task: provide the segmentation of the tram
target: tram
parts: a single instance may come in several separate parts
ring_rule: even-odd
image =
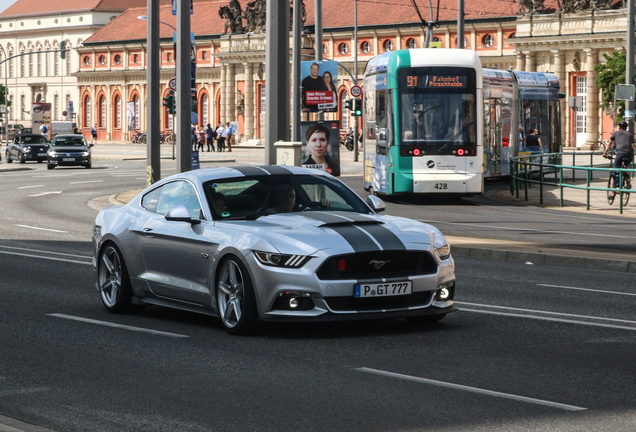
[[[455,49],[409,49],[385,53],[371,59],[367,65],[363,81],[364,97],[363,123],[364,145],[364,186],[367,191],[383,195],[406,194],[446,194],[471,195],[483,193],[485,179],[510,175],[509,157],[561,151],[559,82],[555,74],[482,68],[479,57],[474,51]],[[527,138],[533,128],[538,131],[538,137]]]

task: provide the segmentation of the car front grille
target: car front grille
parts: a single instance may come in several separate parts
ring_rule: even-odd
[[[338,311],[367,311],[384,310],[401,309],[413,306],[428,305],[431,303],[434,291],[427,291],[425,292],[418,292],[408,295],[404,295],[384,297],[362,298],[356,298],[352,296],[340,297],[325,297],[324,299],[331,310]]]
[[[433,274],[437,272],[437,262],[428,251],[406,251],[402,250],[394,251],[382,251],[364,252],[340,255],[331,257],[325,261],[317,271],[318,278],[322,280],[375,279],[403,277]]]

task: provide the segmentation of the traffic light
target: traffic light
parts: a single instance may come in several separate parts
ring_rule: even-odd
[[[163,98],[163,106],[165,106],[169,114],[175,114],[176,112],[176,101],[174,95],[174,91],[170,90],[168,94],[168,95]]]
[[[355,110],[354,109],[353,105],[354,103],[354,99],[350,98],[351,99],[347,99],[345,104],[347,109],[351,111]]]
[[[65,41],[61,41],[60,44],[60,55],[61,59],[65,59],[66,57],[66,45]]]
[[[353,109],[352,107],[353,115],[356,116],[361,116],[362,114],[362,104],[360,99],[356,98],[354,98],[353,100],[352,98],[353,105],[352,103]]]

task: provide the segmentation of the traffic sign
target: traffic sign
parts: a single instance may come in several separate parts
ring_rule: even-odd
[[[351,95],[355,97],[359,97],[362,93],[362,91],[360,87],[358,86],[353,86],[350,91]]]
[[[169,82],[168,84],[168,88],[171,90],[175,90],[176,92],[176,78],[172,78]]]
[[[63,111],[62,114],[65,118],[68,114],[68,112],[67,111]]]

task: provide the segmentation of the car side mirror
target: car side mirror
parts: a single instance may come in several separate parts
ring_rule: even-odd
[[[190,212],[185,205],[179,204],[169,209],[164,218],[168,221],[187,222],[193,224],[200,224],[201,220],[192,218]]]
[[[88,148],[89,146],[89,148],[94,147],[94,144],[90,143],[92,144],[89,144]]]
[[[367,203],[371,208],[373,210],[378,213],[386,210],[386,206],[384,202],[379,198],[373,195],[369,195],[367,199]]]

